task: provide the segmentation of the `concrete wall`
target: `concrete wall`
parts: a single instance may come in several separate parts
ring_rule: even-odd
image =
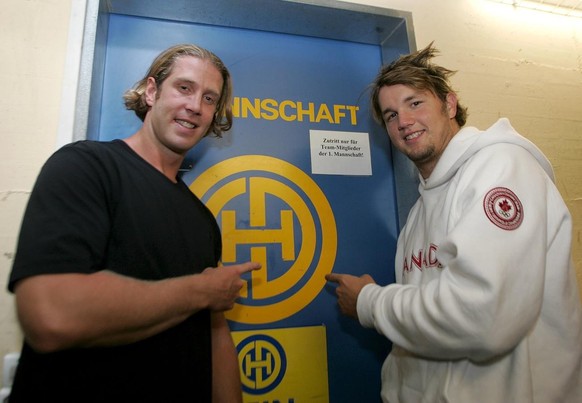
[[[537,144],[546,154],[555,168],[558,186],[574,217],[574,257],[579,279],[582,284],[582,149],[582,20],[523,10],[482,0],[351,0],[355,3],[412,12],[417,47],[422,48],[433,40],[442,53],[437,62],[460,72],[452,78],[463,103],[469,107],[469,124],[485,129],[502,116],[509,117],[517,130]],[[62,85],[66,62],[70,16],[79,0],[4,0],[0,15],[0,76],[4,95],[0,100],[0,247],[0,286],[3,291],[12,263],[21,217],[33,183],[42,164],[57,145]],[[15,319],[12,295],[0,290],[0,358],[9,352],[20,350],[21,336]]]

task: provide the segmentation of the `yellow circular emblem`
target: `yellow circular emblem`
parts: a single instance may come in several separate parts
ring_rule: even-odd
[[[249,245],[251,260],[260,262],[263,266],[262,270],[251,272],[251,278],[241,292],[241,297],[232,310],[226,313],[227,319],[245,324],[264,324],[284,319],[302,310],[317,296],[326,283],[325,274],[332,272],[337,249],[337,231],[333,212],[325,195],[313,180],[299,168],[287,162],[273,157],[261,155],[245,155],[222,161],[211,167],[194,180],[190,188],[209,208],[221,224],[223,244],[223,264],[237,262],[237,248],[243,245]],[[227,205],[232,199],[245,197],[249,206],[248,223],[244,228],[240,228],[236,210],[228,210]],[[280,265],[287,267],[284,273],[273,278],[268,273],[276,267],[268,267],[266,248],[274,244],[280,249]],[[274,211],[267,212],[267,206],[272,199],[289,208],[280,208],[276,219],[280,227],[273,228],[267,224]]]

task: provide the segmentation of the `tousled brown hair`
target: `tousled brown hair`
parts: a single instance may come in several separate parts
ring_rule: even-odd
[[[379,103],[379,92],[382,87],[400,84],[420,90],[429,90],[444,103],[449,93],[454,93],[448,78],[456,72],[431,63],[431,59],[440,52],[433,47],[432,41],[427,47],[419,51],[406,55],[402,56],[390,64],[383,66],[371,86],[371,106],[374,119],[383,126],[385,127],[381,109]],[[468,113],[466,108],[457,103],[457,110],[455,118],[460,127],[464,126],[467,119]]]

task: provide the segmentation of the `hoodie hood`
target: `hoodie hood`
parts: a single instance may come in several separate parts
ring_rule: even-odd
[[[451,140],[429,178],[425,182],[421,177],[421,182],[420,186],[429,189],[439,186],[452,178],[463,164],[476,153],[485,147],[495,144],[504,143],[514,144],[522,147],[528,151],[539,163],[546,172],[553,182],[554,180],[554,174],[551,164],[538,147],[515,131],[507,118],[501,118],[487,130],[481,131],[474,127],[466,127],[461,129]]]

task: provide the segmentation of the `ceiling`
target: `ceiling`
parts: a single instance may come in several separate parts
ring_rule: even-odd
[[[562,15],[572,17],[582,18],[582,0],[491,0],[501,3],[513,5],[513,6],[531,9],[539,11]]]

